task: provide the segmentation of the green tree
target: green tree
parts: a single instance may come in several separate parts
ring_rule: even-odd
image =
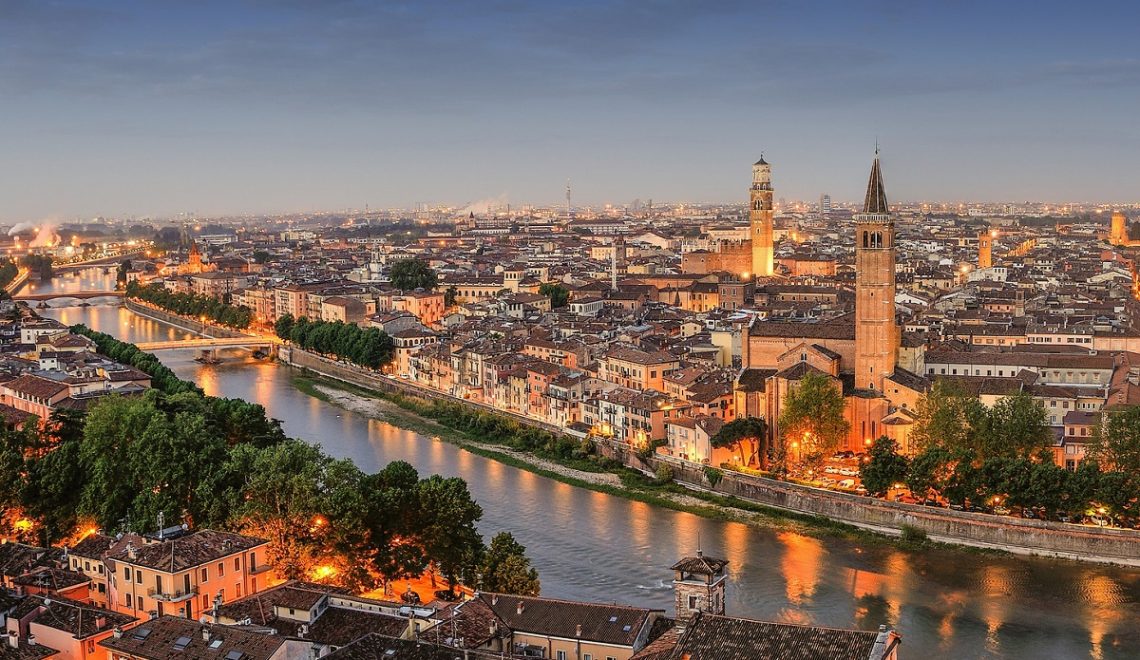
[[[454,284],[447,287],[444,293],[444,304],[446,308],[451,308],[456,305],[458,296],[458,289]]]
[[[849,431],[850,427],[845,415],[846,406],[840,389],[828,376],[813,372],[804,376],[796,387],[791,388],[785,397],[779,421],[785,457],[790,448],[792,459],[800,461],[807,465],[817,465],[824,456],[834,451]]]
[[[915,456],[910,462],[904,482],[914,496],[923,499],[927,498],[932,490],[939,490],[952,470],[952,455],[948,450],[938,445],[929,445]]]
[[[289,340],[296,321],[291,313],[287,313],[282,315],[275,321],[274,326],[275,334],[280,338],[284,340]]]
[[[914,446],[921,450],[932,446],[942,447],[952,451],[966,448],[971,445],[972,433],[970,422],[970,398],[956,385],[945,379],[936,379],[929,391],[919,398],[915,409],[916,418],[910,438]]]
[[[899,447],[897,442],[884,435],[874,441],[870,451],[868,460],[860,465],[860,475],[862,484],[871,495],[882,496],[896,484],[903,483],[907,475],[909,463],[906,457],[899,454]]]
[[[482,539],[475,526],[482,515],[482,509],[471,497],[465,482],[458,478],[447,478],[434,475],[420,482],[418,491],[422,517],[419,540],[426,554],[447,581],[449,591],[454,594],[454,587],[461,577],[473,573],[482,548]]]
[[[539,293],[550,298],[552,308],[561,308],[567,305],[569,298],[569,292],[563,285],[552,283],[545,283],[540,286]]]
[[[267,263],[270,257],[270,253],[264,250],[255,250],[252,255],[255,263],[261,265]]]
[[[532,567],[525,553],[525,546],[515,540],[510,532],[501,532],[493,537],[489,547],[484,555],[480,568],[480,579],[479,588],[484,591],[529,596],[538,596],[540,592],[540,583],[537,571]]]
[[[767,428],[763,419],[754,417],[741,417],[724,424],[710,439],[710,443],[713,447],[733,449],[739,453],[741,464],[745,466],[752,465],[755,461],[762,466],[767,462],[766,444]]]
[[[1100,464],[1117,471],[1136,473],[1140,473],[1140,404],[1121,407],[1114,407],[1103,412],[1103,425],[1095,429],[1092,442],[1088,454]]]
[[[427,262],[416,258],[397,260],[392,264],[389,276],[392,284],[395,288],[407,291],[421,288],[427,290],[434,289],[438,283],[437,275]]]
[[[323,532],[317,524],[318,518],[324,515],[323,479],[330,460],[315,447],[296,440],[290,440],[255,452],[243,490],[242,505],[238,514],[241,528],[249,534],[268,540],[268,557],[278,572],[287,579],[303,579],[320,553]]]
[[[123,260],[118,266],[116,270],[116,283],[119,288],[127,285],[128,275],[132,267],[131,260]]]
[[[977,440],[984,457],[1024,457],[1037,456],[1052,444],[1052,436],[1048,425],[1045,411],[1032,396],[1024,391],[1001,399],[989,411],[990,423],[986,432],[979,433]]]

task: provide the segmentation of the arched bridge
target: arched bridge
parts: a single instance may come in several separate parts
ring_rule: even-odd
[[[45,293],[21,293],[14,296],[14,300],[33,301],[47,301],[65,299],[72,299],[85,300],[104,297],[113,297],[120,298],[124,295],[122,291],[83,291],[68,293],[61,292]]]
[[[145,342],[135,344],[142,351],[151,352],[161,350],[184,349],[210,349],[234,347],[243,348],[274,348],[282,342],[278,339],[269,337],[249,337],[215,338],[197,338],[180,340]]]

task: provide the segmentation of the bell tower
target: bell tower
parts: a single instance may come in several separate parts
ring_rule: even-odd
[[[899,342],[899,333],[895,317],[895,301],[896,287],[895,268],[894,221],[888,207],[877,148],[867,189],[863,211],[854,216],[856,233],[855,267],[856,279],[855,346],[855,388],[883,391],[883,380],[895,372]]]
[[[754,277],[771,277],[774,273],[773,216],[773,191],[771,181],[771,167],[762,156],[753,166],[753,176],[750,191],[750,232],[752,247],[752,268]]]
[[[991,268],[993,264],[992,259],[992,246],[993,234],[988,230],[984,230],[979,233],[978,238],[978,269],[984,269]]]

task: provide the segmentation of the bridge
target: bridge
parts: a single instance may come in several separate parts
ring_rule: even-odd
[[[179,340],[148,342],[137,343],[136,345],[141,351],[151,352],[161,350],[187,349],[250,348],[265,348],[274,349],[283,342],[273,337],[242,336],[244,337],[216,338],[198,338]]]
[[[115,291],[85,290],[87,291],[67,292],[37,293],[21,293],[12,297],[16,300],[31,301],[48,301],[60,299],[73,299],[84,300],[105,297],[111,297],[122,298],[123,292]]]

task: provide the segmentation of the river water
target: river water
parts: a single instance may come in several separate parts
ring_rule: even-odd
[[[327,404],[292,388],[290,368],[252,359],[246,351],[223,352],[224,363],[212,366],[195,363],[193,350],[161,352],[162,360],[183,377],[199,383],[208,393],[242,398],[263,404],[272,416],[282,420],[287,434],[320,444],[332,456],[351,458],[363,471],[375,471],[391,460],[407,460],[424,475],[432,473],[463,477],[485,511],[481,529],[485,536],[508,529],[523,543],[540,573],[544,596],[651,606],[672,611],[669,565],[701,544],[706,553],[729,559],[729,615],[825,626],[875,628],[883,622],[901,631],[903,658],[1140,658],[1140,570],[1031,558],[983,555],[966,551],[904,551],[888,545],[807,536],[702,518],[569,486],[489,460],[449,445]],[[189,334],[113,306],[55,307],[40,312],[69,324],[81,323],[131,342],[180,338]],[[36,285],[36,293],[110,288],[113,276],[91,269]]]

